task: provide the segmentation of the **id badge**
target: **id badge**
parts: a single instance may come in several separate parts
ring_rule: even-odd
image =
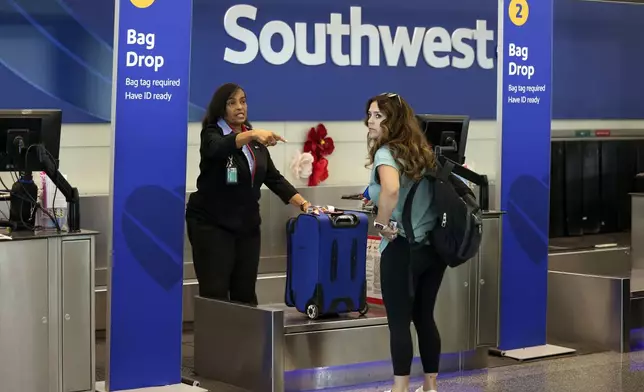
[[[238,182],[238,175],[236,166],[233,164],[232,157],[229,157],[228,164],[226,168],[226,183],[229,185],[236,185]]]

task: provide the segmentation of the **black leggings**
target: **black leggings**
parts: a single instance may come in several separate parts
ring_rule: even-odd
[[[409,376],[413,357],[413,347],[410,326],[412,319],[417,332],[419,347],[424,373],[438,373],[441,346],[440,336],[434,318],[434,311],[437,295],[447,266],[440,260],[431,246],[426,246],[414,251],[415,260],[428,260],[423,272],[417,277],[415,295],[412,300],[410,293],[410,264],[411,260],[410,245],[404,237],[400,237],[388,244],[381,256],[381,283],[383,300],[386,310],[390,334],[390,348],[393,365],[394,375],[399,376]]]
[[[199,296],[209,298],[243,303],[257,305],[256,284],[260,256],[261,238],[259,229],[251,234],[237,235],[228,231],[197,218],[186,217],[188,236],[192,247],[193,263],[199,286]]]

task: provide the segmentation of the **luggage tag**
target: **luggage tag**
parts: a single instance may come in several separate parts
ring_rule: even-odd
[[[227,185],[236,185],[238,182],[238,177],[237,168],[233,161],[233,157],[231,155],[228,159],[228,162],[226,168],[226,181]]]

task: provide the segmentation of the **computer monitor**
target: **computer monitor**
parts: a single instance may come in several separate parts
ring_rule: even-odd
[[[465,163],[465,154],[469,124],[469,116],[445,115],[419,114],[416,117],[422,130],[430,144],[434,147],[438,146],[445,147],[442,152],[445,157],[456,162],[461,165]]]
[[[0,110],[0,172],[33,171],[31,172],[44,171],[43,160],[40,155],[45,151],[58,167],[62,117],[62,111],[57,109],[17,109],[15,110]],[[38,146],[44,148],[34,148]]]
[[[11,110],[0,110],[0,172],[20,172],[28,178],[32,172],[45,172],[68,203],[67,220],[70,232],[80,232],[80,197],[78,189],[72,186],[59,171],[59,157],[62,115],[62,111],[58,109],[15,109]],[[36,204],[37,193],[27,195],[28,191],[25,186],[21,186],[19,179],[11,190],[12,200],[22,204],[26,202]],[[10,227],[19,227],[10,219],[8,224],[1,223]],[[23,215],[21,211],[16,210],[15,216]],[[51,219],[56,220],[47,212]]]

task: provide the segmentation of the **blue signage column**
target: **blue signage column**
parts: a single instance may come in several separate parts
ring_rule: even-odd
[[[500,318],[500,349],[505,350],[541,346],[546,344],[546,322],[548,254],[550,146],[551,124],[552,41],[553,33],[553,0],[504,0],[499,3],[499,61],[497,119],[500,125],[500,208],[508,213],[503,217],[502,242],[501,289]]]
[[[112,239],[110,272],[108,341],[109,359],[106,388],[113,391],[177,384],[181,382],[182,312],[182,291],[187,138],[192,0],[116,0],[112,123],[114,131],[111,187]]]

